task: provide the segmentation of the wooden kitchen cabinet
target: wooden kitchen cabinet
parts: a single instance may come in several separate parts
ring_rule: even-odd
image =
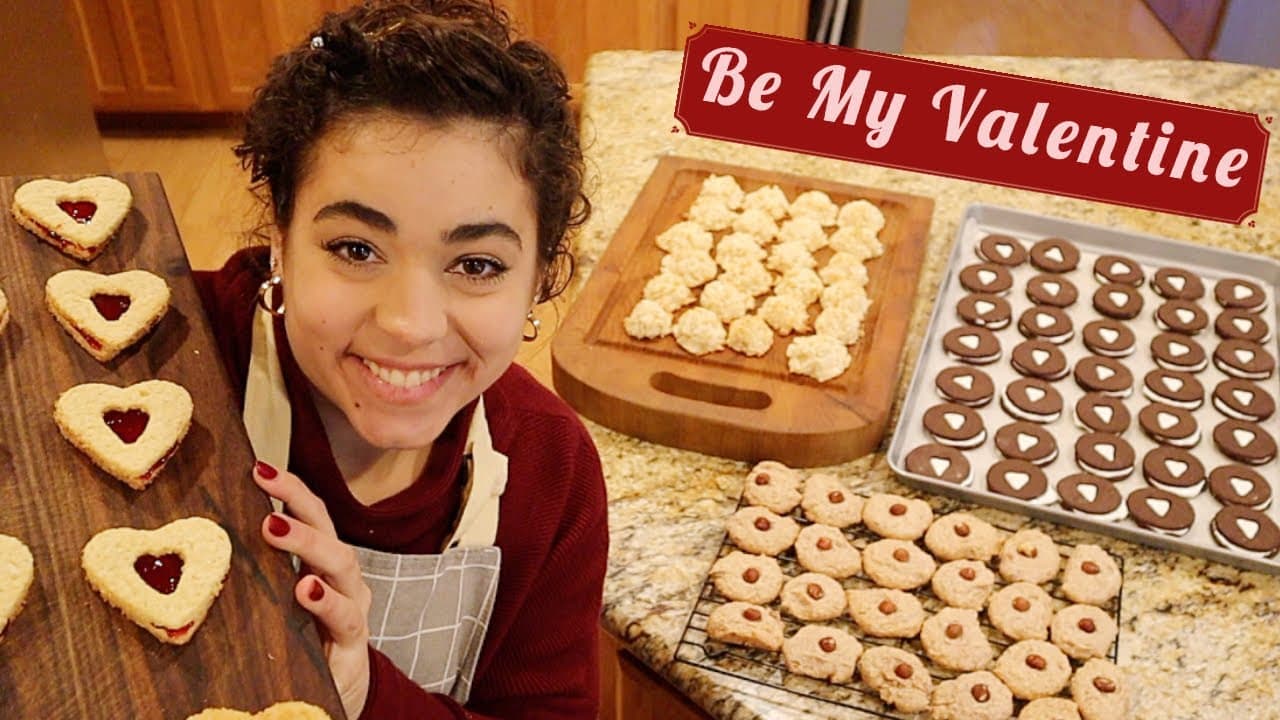
[[[83,51],[94,107],[98,112],[237,112],[245,109],[274,56],[298,43],[325,13],[350,6],[356,0],[64,0],[77,41]],[[588,56],[609,49],[682,49],[687,35],[702,25],[716,24],[803,39],[806,27],[808,0],[729,2],[722,0],[577,0],[501,0],[520,32],[544,45],[560,60],[571,83],[582,83]]]
[[[599,644],[601,679],[601,697],[600,720],[711,720],[709,716],[670,684],[629,653],[621,641],[602,627]]]

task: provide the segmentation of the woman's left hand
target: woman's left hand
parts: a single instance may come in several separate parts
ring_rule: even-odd
[[[373,595],[363,579],[354,548],[340,540],[325,506],[297,476],[260,462],[255,465],[253,476],[260,488],[285,504],[291,516],[271,512],[263,522],[262,535],[272,547],[295,554],[300,558],[304,572],[295,587],[296,600],[319,620],[325,655],[348,718],[358,718],[366,702],[370,682],[368,613]]]

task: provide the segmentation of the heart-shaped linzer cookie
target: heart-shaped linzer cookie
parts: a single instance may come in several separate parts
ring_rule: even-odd
[[[195,633],[221,589],[229,568],[232,548],[228,534],[217,523],[202,517],[190,517],[177,520],[157,529],[113,528],[99,532],[82,548],[82,567],[90,584],[106,601],[163,642],[184,645]]]
[[[83,348],[99,361],[106,362],[136,342],[152,328],[167,311],[170,295],[170,288],[163,279],[147,271],[134,270],[111,275],[104,275],[82,270],[67,270],[53,275],[46,283],[46,302],[54,317]]]
[[[54,418],[65,438],[83,452],[102,469],[131,487],[142,490],[151,482],[174,453],[189,428],[193,407],[190,395],[182,386],[164,380],[150,380],[123,388],[99,383],[82,384],[68,389],[56,400]]]
[[[83,261],[90,261],[100,253],[124,220],[132,205],[132,194],[128,185],[112,177],[96,176],[69,183],[50,179],[33,180],[19,187],[14,195],[11,212],[19,224],[66,254]]]
[[[190,716],[185,720],[331,720],[330,715],[322,709],[304,702],[296,701],[288,701],[275,704],[256,714],[252,714],[242,711],[223,708],[213,708],[207,709],[195,715]]]
[[[0,634],[2,634],[9,623],[21,611],[34,576],[34,565],[32,553],[23,542],[11,536],[0,534]]]

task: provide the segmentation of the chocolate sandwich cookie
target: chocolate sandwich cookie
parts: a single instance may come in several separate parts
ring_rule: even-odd
[[[987,473],[987,487],[988,491],[1034,504],[1048,504],[1053,502],[1055,497],[1043,470],[1034,464],[1024,460],[1004,459],[991,465]]]
[[[1208,359],[1202,346],[1194,340],[1184,335],[1168,332],[1158,334],[1151,340],[1150,352],[1157,365],[1168,370],[1180,371],[1196,373],[1201,371],[1207,367]]]
[[[1189,410],[1196,410],[1203,404],[1204,394],[1203,385],[1190,373],[1166,370],[1158,368],[1147,373],[1144,378],[1142,394],[1150,400]]]
[[[1262,288],[1254,282],[1240,278],[1227,278],[1217,282],[1214,291],[1215,299],[1223,308],[1244,310],[1248,312],[1257,313],[1266,308],[1268,303],[1266,295]]]
[[[1146,487],[1135,490],[1129,494],[1126,504],[1130,517],[1141,527],[1172,536],[1182,536],[1188,532],[1195,520],[1195,510],[1187,499],[1155,487]]]
[[[1109,283],[1101,286],[1095,292],[1092,299],[1093,307],[1101,314],[1111,318],[1124,320],[1133,319],[1141,313],[1144,301],[1140,293],[1132,286],[1116,283]]]
[[[1094,278],[1100,283],[1105,284],[1113,283],[1120,284],[1135,288],[1141,286],[1145,279],[1144,273],[1140,265],[1132,259],[1117,255],[1101,255],[1096,260],[1093,267]]]
[[[1062,396],[1049,382],[1036,378],[1018,378],[1007,386],[1001,397],[1001,406],[1012,418],[1038,423],[1052,423],[1060,417],[1063,406]]]
[[[1240,309],[1228,309],[1219,314],[1215,321],[1215,332],[1224,340],[1236,339],[1262,343],[1268,342],[1272,336],[1270,326],[1260,315],[1256,315]]]
[[[1193,301],[1198,300],[1204,296],[1204,285],[1198,276],[1184,269],[1167,267],[1157,269],[1150,282],[1152,289],[1160,296],[1169,299],[1177,299]]]
[[[1264,511],[1270,506],[1272,499],[1272,491],[1269,483],[1256,471],[1246,466],[1238,464],[1230,464],[1216,468],[1210,473],[1208,482],[1210,493],[1221,503],[1231,505],[1240,505]]]
[[[960,284],[969,291],[975,293],[1001,295],[1008,293],[1012,285],[1012,277],[1008,269],[1003,266],[991,263],[983,263],[968,266],[962,269],[958,276]]]
[[[1184,448],[1192,448],[1200,442],[1201,432],[1198,424],[1191,412],[1185,409],[1161,403],[1152,403],[1141,410],[1138,415],[1139,426],[1146,435],[1158,443]]]
[[[1215,388],[1212,399],[1214,407],[1223,414],[1231,418],[1248,422],[1260,422],[1269,418],[1275,411],[1276,406],[1274,398],[1259,386],[1243,379],[1230,378],[1219,383]]]
[[[1062,309],[1051,306],[1033,306],[1022,313],[1019,318],[1018,329],[1023,336],[1034,339],[1043,339],[1055,344],[1062,344],[1074,337],[1074,329],[1071,319]]]
[[[1213,437],[1215,444],[1222,453],[1233,460],[1250,465],[1262,465],[1273,459],[1276,453],[1276,444],[1274,438],[1259,425],[1229,418],[1214,428]]]
[[[1070,371],[1065,356],[1057,346],[1047,341],[1038,339],[1022,341],[1014,348],[1011,357],[1011,366],[1022,375],[1049,380],[1059,380]]]
[[[954,328],[946,333],[943,338],[943,347],[946,355],[962,362],[981,365],[993,363],[1000,359],[1002,351],[999,341],[993,332],[981,327],[966,326]]]
[[[1249,508],[1229,505],[1218,511],[1211,524],[1211,534],[1217,542],[1227,548],[1242,551],[1260,557],[1266,558],[1274,556],[1280,548],[1280,530],[1274,521],[1263,512]]]
[[[1082,340],[1085,346],[1090,352],[1107,357],[1126,357],[1134,352],[1136,340],[1134,333],[1127,324],[1113,319],[1106,318],[1088,322],[1083,329]]]
[[[1116,397],[1127,397],[1132,391],[1132,375],[1128,368],[1112,358],[1090,355],[1075,363],[1074,380],[1086,392],[1097,392]]]
[[[1152,486],[1183,497],[1192,498],[1200,494],[1205,485],[1205,469],[1201,461],[1185,449],[1163,446],[1149,451],[1144,457],[1142,465],[1143,475]]]
[[[982,294],[967,294],[957,303],[957,313],[961,320],[968,324],[993,330],[998,330],[1008,326],[1011,321],[1011,308],[1008,301],[996,295]]]
[[[923,423],[927,432],[943,445],[965,449],[976,447],[984,442],[987,434],[980,415],[969,407],[953,403],[943,403],[930,408],[925,412]]]
[[[1214,365],[1224,373],[1233,377],[1249,380],[1263,380],[1271,377],[1275,370],[1275,357],[1260,344],[1242,340],[1224,340],[1215,348],[1213,357]]]
[[[908,454],[905,461],[907,472],[963,486],[969,485],[972,481],[971,467],[963,453],[953,447],[937,443],[932,443],[917,447]]]
[[[1121,399],[1096,392],[1085,394],[1076,402],[1074,413],[1074,419],[1077,426],[1090,431],[1113,434],[1120,434],[1127,430],[1131,421],[1130,413]]]
[[[1074,449],[1076,462],[1079,467],[1086,472],[1102,479],[1114,481],[1130,476],[1135,466],[1135,453],[1131,445],[1120,436],[1104,433],[1087,433],[1077,438]]]
[[[1042,466],[1050,463],[1057,458],[1058,452],[1057,444],[1052,435],[1041,426],[1031,422],[1017,421],[998,428],[995,435],[995,445],[1004,457],[1011,459],[1020,459]]]
[[[1011,267],[1016,267],[1027,261],[1027,251],[1021,242],[1013,237],[1001,234],[991,234],[983,238],[977,245],[977,255],[982,259],[990,263]]]
[[[1127,515],[1122,496],[1110,481],[1085,473],[1077,473],[1058,481],[1056,491],[1064,508],[1101,521],[1109,521],[1121,519]]]
[[[1032,265],[1046,272],[1053,273],[1064,273],[1072,271],[1078,266],[1080,255],[1078,248],[1072,243],[1062,238],[1053,237],[1040,240],[1032,246],[1030,253],[1030,260]]]
[[[1078,291],[1075,285],[1063,277],[1047,274],[1033,276],[1026,284],[1026,296],[1034,304],[1064,308],[1072,305],[1078,300]]]
[[[1154,314],[1154,322],[1160,330],[1174,332],[1187,335],[1195,335],[1202,331],[1208,324],[1208,315],[1199,305],[1192,301],[1175,299],[1164,302],[1156,310]]]
[[[994,385],[990,377],[984,372],[976,368],[965,366],[952,366],[941,371],[934,382],[938,392],[944,399],[971,407],[981,407],[989,403],[994,394]]]

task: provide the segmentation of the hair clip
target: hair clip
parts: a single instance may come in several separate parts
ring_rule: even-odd
[[[389,26],[373,32],[368,32],[364,33],[365,37],[370,41],[374,43],[380,42],[384,38],[395,32],[403,26],[405,21],[401,18]]]
[[[322,36],[317,34],[310,39],[310,47],[313,49],[320,49],[324,47],[324,40]]]

